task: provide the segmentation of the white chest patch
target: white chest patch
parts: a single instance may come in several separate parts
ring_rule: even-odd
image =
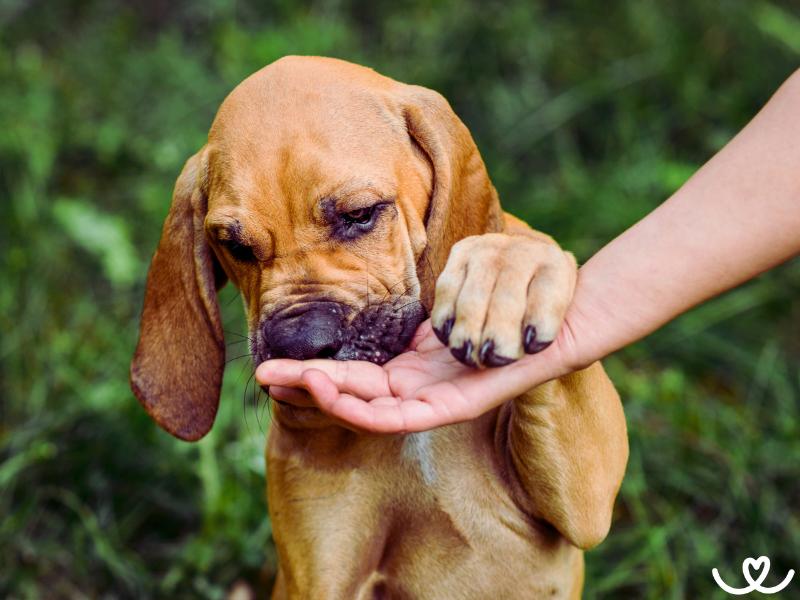
[[[416,462],[420,469],[423,479],[426,484],[432,484],[436,479],[436,473],[433,454],[432,439],[432,431],[407,434],[403,442],[402,455],[404,459]]]

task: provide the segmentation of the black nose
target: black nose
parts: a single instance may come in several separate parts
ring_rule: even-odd
[[[275,316],[266,323],[264,334],[272,358],[289,358],[299,360],[315,358],[331,358],[338,352],[343,343],[344,312],[339,304],[334,302],[320,302],[307,305],[300,311],[289,310]]]

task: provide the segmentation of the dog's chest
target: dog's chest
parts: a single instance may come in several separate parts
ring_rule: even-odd
[[[441,430],[404,436],[350,439],[320,437],[304,439],[272,433],[268,458],[269,502],[282,570],[304,589],[300,597],[361,598],[388,597],[460,598],[513,597],[514,590],[505,586],[519,579],[519,573],[539,573],[536,587],[546,580],[551,590],[558,569],[549,551],[543,552],[535,536],[531,537],[491,463],[492,450],[457,430]]]
[[[429,485],[435,483],[437,475],[433,444],[433,433],[427,430],[426,432],[414,433],[406,435],[402,447],[402,456],[403,460],[408,462],[412,467],[419,470],[420,476],[425,483]]]

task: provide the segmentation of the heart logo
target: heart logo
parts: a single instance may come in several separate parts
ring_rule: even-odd
[[[745,578],[756,590],[767,576],[770,569],[770,559],[765,556],[761,556],[756,559],[750,558],[745,559],[742,566],[742,571]],[[751,570],[755,570],[758,577],[755,581],[754,579]]]
[[[757,558],[746,558],[742,564],[742,573],[749,586],[742,588],[737,588],[730,586],[723,581],[717,568],[712,568],[712,574],[719,587],[729,594],[734,595],[745,595],[754,591],[758,591],[764,594],[774,594],[786,588],[793,578],[795,573],[794,569],[790,569],[782,582],[777,585],[770,587],[760,585],[766,578],[770,570],[770,559],[764,555]]]

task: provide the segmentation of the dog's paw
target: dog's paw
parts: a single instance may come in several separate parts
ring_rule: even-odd
[[[496,367],[511,363],[526,353],[536,353],[547,347],[556,337],[573,294],[577,272],[575,259],[556,245],[521,236],[502,234],[486,234],[465,238],[453,246],[445,268],[437,281],[432,318],[432,324],[437,336],[462,363],[472,366]]]

